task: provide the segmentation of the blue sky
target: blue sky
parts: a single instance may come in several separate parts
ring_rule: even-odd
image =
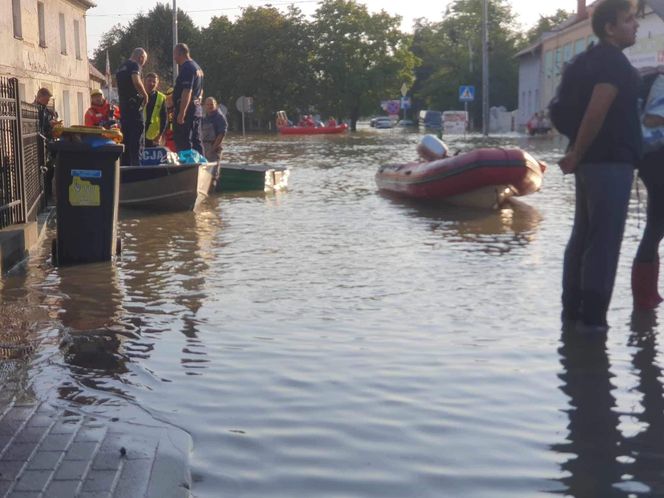
[[[244,0],[177,0],[178,8],[188,12],[198,26],[206,26],[214,15],[225,15],[232,19],[240,15],[243,7],[263,5],[268,3],[284,10],[289,3],[294,3],[307,15],[313,14],[318,4],[318,0],[298,0],[291,2],[284,0],[262,1]],[[102,34],[117,23],[125,24],[130,21],[135,14],[148,11],[156,4],[158,0],[97,0],[97,7],[89,10],[87,23],[88,47],[90,54],[98,44]],[[370,11],[378,11],[382,9],[393,15],[401,15],[403,19],[402,28],[410,31],[414,19],[421,17],[434,21],[440,20],[448,1],[418,0],[414,2],[403,0],[364,0]],[[528,27],[536,22],[540,14],[545,15],[553,13],[556,9],[561,8],[571,11],[576,9],[576,0],[550,0],[546,2],[539,2],[531,0],[510,0],[524,27]],[[173,0],[161,0],[169,4]]]

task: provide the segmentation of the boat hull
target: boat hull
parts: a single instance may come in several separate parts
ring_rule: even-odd
[[[191,210],[195,206],[199,190],[199,175],[200,165],[193,165],[126,166],[120,166],[120,207],[161,211],[174,211]]]
[[[248,191],[253,190],[276,191],[285,189],[287,186],[289,171],[286,167],[255,164],[227,164],[219,164],[219,179],[216,187],[216,191],[225,192]]]
[[[291,126],[293,127],[281,127],[277,130],[283,135],[308,135],[331,134],[339,134],[344,132],[348,129],[348,125],[342,124],[337,126],[309,127]]]
[[[505,203],[510,197],[527,195],[538,191],[541,186],[544,167],[527,152],[517,149],[483,148],[453,157],[430,162],[387,165],[381,167],[376,174],[376,182],[379,190],[422,201],[446,203],[465,206],[496,208]]]

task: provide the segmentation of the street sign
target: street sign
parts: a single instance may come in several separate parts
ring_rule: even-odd
[[[459,86],[459,102],[470,102],[474,101],[475,95],[475,87],[469,85]]]
[[[393,115],[399,114],[399,112],[401,105],[401,101],[397,100],[389,100],[391,101],[387,101],[386,110],[388,114]]]
[[[407,87],[406,83],[403,83],[400,90],[401,90],[401,94],[404,98],[406,96],[408,91],[408,87]]]
[[[401,100],[401,109],[410,109],[411,107],[411,101],[410,97],[405,97],[404,95]]]
[[[253,97],[240,96],[236,101],[236,107],[239,112],[246,113],[252,113],[254,109],[253,106]]]

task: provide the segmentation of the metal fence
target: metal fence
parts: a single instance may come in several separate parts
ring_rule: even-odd
[[[0,229],[11,225],[35,220],[38,213],[45,203],[43,174],[41,168],[44,158],[43,149],[44,143],[39,134],[38,110],[37,106],[20,101],[18,80],[13,78],[0,77]]]

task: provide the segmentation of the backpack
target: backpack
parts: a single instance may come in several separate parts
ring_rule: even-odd
[[[550,121],[559,132],[570,139],[575,139],[588,102],[584,100],[587,77],[587,60],[593,46],[593,44],[564,65],[561,80],[555,95],[549,104],[548,109]]]

